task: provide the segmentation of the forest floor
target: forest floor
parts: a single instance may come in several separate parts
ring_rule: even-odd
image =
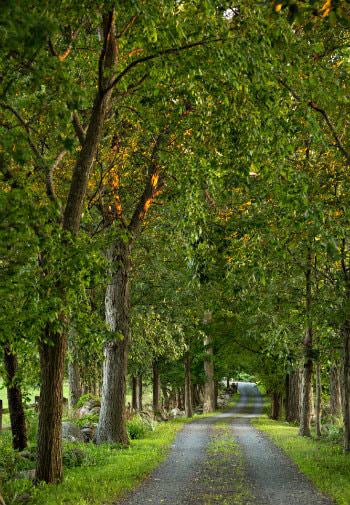
[[[262,414],[262,398],[254,384],[241,382],[239,386],[241,397],[236,406],[216,416],[202,419],[186,425],[178,434],[168,457],[149,478],[142,483],[140,487],[118,504],[123,505],[159,505],[307,505],[332,505],[333,501],[320,493],[281,450],[267,437],[251,425],[251,419]]]

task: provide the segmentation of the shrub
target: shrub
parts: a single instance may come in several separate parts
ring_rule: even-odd
[[[76,404],[76,408],[79,408],[84,406],[87,402],[91,400],[95,401],[99,401],[99,397],[90,393],[88,393],[83,395],[79,398],[79,399]]]
[[[71,468],[75,467],[82,466],[85,464],[87,459],[85,451],[82,448],[78,447],[73,447],[67,446],[69,447],[64,447],[63,454],[63,462],[66,467]]]
[[[148,418],[143,418],[139,415],[135,415],[134,417],[127,421],[127,428],[128,434],[130,439],[140,439],[145,437],[148,432],[154,431],[155,427],[155,422]]]

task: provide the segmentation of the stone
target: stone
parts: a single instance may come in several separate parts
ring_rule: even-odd
[[[35,469],[32,469],[28,470],[23,470],[18,473],[17,476],[18,479],[25,479],[34,481],[35,479],[36,471]]]
[[[81,429],[81,432],[83,436],[85,442],[89,442],[89,441],[93,440],[94,434],[96,429],[90,426],[86,426]]]
[[[84,441],[84,437],[80,429],[76,424],[69,422],[63,422],[62,425],[62,439],[72,442],[82,442]]]

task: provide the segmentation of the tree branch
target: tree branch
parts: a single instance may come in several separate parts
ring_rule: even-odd
[[[63,159],[67,152],[66,150],[63,150],[57,157],[53,164],[52,163],[51,167],[48,167],[46,174],[46,191],[47,195],[55,204],[59,205],[59,202],[57,198],[56,194],[54,190],[53,179],[53,174],[56,169],[59,165]]]
[[[104,92],[108,91],[118,84],[123,77],[131,70],[135,67],[140,64],[160,57],[164,55],[171,54],[175,54],[195,47],[202,46],[208,43],[215,42],[219,42],[224,40],[223,38],[211,39],[203,39],[203,40],[184,45],[184,46],[175,47],[157,51],[157,52],[144,57],[139,58],[133,61],[126,67],[115,77],[107,88]]]
[[[314,102],[310,99],[307,103],[308,106],[314,110],[322,115],[329,129],[330,130],[338,148],[344,156],[346,160],[348,165],[350,164],[350,151],[348,151],[342,142],[328,114],[325,110],[320,107]],[[277,81],[288,90],[295,99],[300,103],[302,103],[301,97],[294,91],[292,87],[287,84],[283,79],[277,77]]]
[[[156,158],[164,138],[170,133],[170,126],[166,126],[163,132],[159,134],[153,147],[150,163],[148,179],[143,192],[137,204],[128,227],[128,230],[132,236],[136,234],[149,208],[153,202],[155,197],[163,190],[165,184],[160,181],[159,167],[156,162]]]
[[[72,122],[77,136],[82,147],[83,143],[84,145],[85,139],[85,131],[80,121],[80,119],[78,113],[75,111],[74,110],[72,117]]]
[[[71,38],[70,42],[65,51],[61,54],[58,53],[54,48],[51,39],[48,40],[48,44],[50,52],[51,52],[52,56],[56,57],[59,61],[63,62],[69,55],[71,52],[73,48],[73,43],[77,36],[79,31],[79,28],[72,32],[71,33]]]
[[[117,39],[121,38],[134,24],[137,19],[138,16],[134,15],[135,16],[132,16],[128,22],[121,31],[116,36]]]
[[[347,164],[350,164],[350,153],[345,147],[336,131],[336,130],[333,124],[326,111],[320,107],[312,101],[309,101],[308,104],[312,109],[320,113],[323,117],[327,125],[331,131],[334,139],[339,149],[343,154],[347,161]]]

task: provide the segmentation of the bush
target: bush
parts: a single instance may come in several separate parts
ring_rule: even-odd
[[[127,421],[127,431],[130,439],[140,439],[145,437],[148,432],[154,431],[156,423],[150,419],[146,418],[143,418],[139,415],[135,415],[134,417]]]
[[[82,407],[91,400],[94,401],[99,401],[99,397],[90,393],[89,393],[82,395],[79,399],[76,404],[76,408],[78,408]]]
[[[63,462],[66,467],[71,468],[75,467],[82,466],[85,464],[87,459],[85,451],[82,448],[78,447],[65,447],[63,451]]]
[[[96,414],[86,414],[82,416],[79,418],[74,419],[74,423],[76,424],[80,427],[89,426],[93,427],[97,426],[99,418],[99,414],[95,413]]]

